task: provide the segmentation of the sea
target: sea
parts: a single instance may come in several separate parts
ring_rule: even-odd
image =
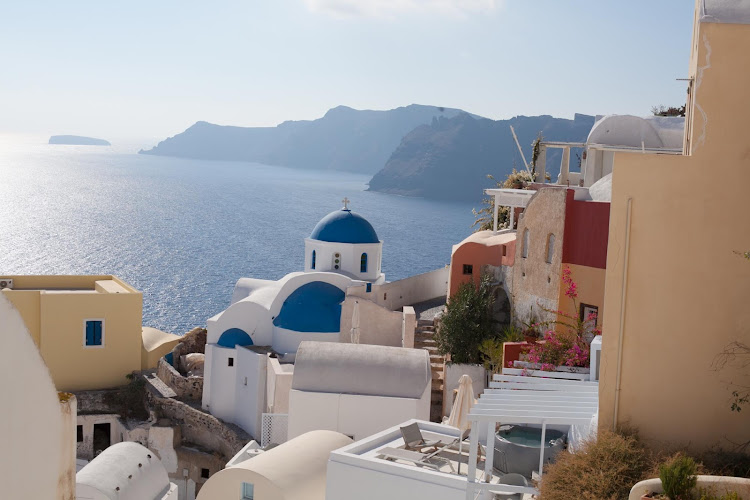
[[[351,200],[350,208],[370,221],[383,243],[383,269],[389,282],[442,267],[450,263],[451,247],[472,233],[473,207],[480,205],[481,193],[477,193],[477,203],[442,202],[366,191],[370,176],[343,172],[295,169],[244,162],[208,161],[135,154],[139,145],[87,146],[48,145],[47,137],[0,135],[0,275],[27,274],[115,274],[143,292],[143,324],[181,335],[228,307],[234,285],[241,276],[274,280],[304,268],[304,241],[320,218],[341,207],[344,196]]]

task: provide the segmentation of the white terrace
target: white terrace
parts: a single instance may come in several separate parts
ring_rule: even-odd
[[[579,425],[587,429],[598,409],[598,384],[593,382],[508,375],[495,375],[490,388],[486,390],[469,414],[472,428],[468,441],[463,441],[461,448],[455,445],[460,439],[460,430],[446,425],[415,420],[388,429],[347,446],[331,453],[327,475],[327,500],[347,500],[355,497],[362,500],[441,500],[488,499],[497,494],[520,494],[521,498],[529,499],[539,491],[533,486],[515,486],[502,484],[504,474],[494,465],[495,433],[499,424],[536,424],[542,427],[541,444],[545,443],[547,425]],[[416,423],[425,441],[439,441],[434,450],[421,453],[407,451],[400,427]],[[542,446],[540,450],[540,471],[543,466]]]

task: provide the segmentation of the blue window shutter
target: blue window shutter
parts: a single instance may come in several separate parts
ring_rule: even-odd
[[[368,254],[364,253],[361,256],[361,261],[360,272],[364,273],[367,272],[367,255]]]
[[[87,346],[89,346],[93,345],[94,339],[94,326],[92,321],[87,321],[86,324],[86,333],[85,342]]]
[[[102,345],[102,322],[100,321],[94,321],[94,345],[98,346]]]
[[[312,255],[311,265],[311,269],[315,269],[316,265],[316,252],[317,251],[313,250]]]

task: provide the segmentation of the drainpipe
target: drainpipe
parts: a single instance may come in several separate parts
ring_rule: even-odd
[[[625,240],[624,244],[625,248],[623,268],[623,275],[621,289],[621,303],[618,341],[616,379],[613,419],[613,431],[616,431],[618,422],[619,402],[621,387],[621,375],[625,318],[625,307],[628,279],[629,257],[630,232],[631,228],[632,197],[627,198]]]

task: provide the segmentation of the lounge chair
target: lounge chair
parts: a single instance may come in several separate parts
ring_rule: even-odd
[[[522,474],[510,473],[500,477],[498,484],[504,484],[516,486],[528,486],[528,481]],[[520,493],[512,494],[494,493],[494,500],[521,500],[524,495]]]
[[[421,433],[420,429],[417,423],[414,423],[406,426],[400,427],[400,429],[405,445],[406,450],[419,452],[421,453],[430,448],[435,452],[440,446],[444,446],[450,443],[445,443],[439,440],[431,441],[425,440]]]
[[[451,462],[445,458],[436,456],[439,451],[427,454],[398,448],[387,447],[378,450],[377,454],[387,460],[401,460],[410,462],[419,467],[424,467],[439,471],[441,466],[447,464],[450,468],[452,472],[455,472]]]

